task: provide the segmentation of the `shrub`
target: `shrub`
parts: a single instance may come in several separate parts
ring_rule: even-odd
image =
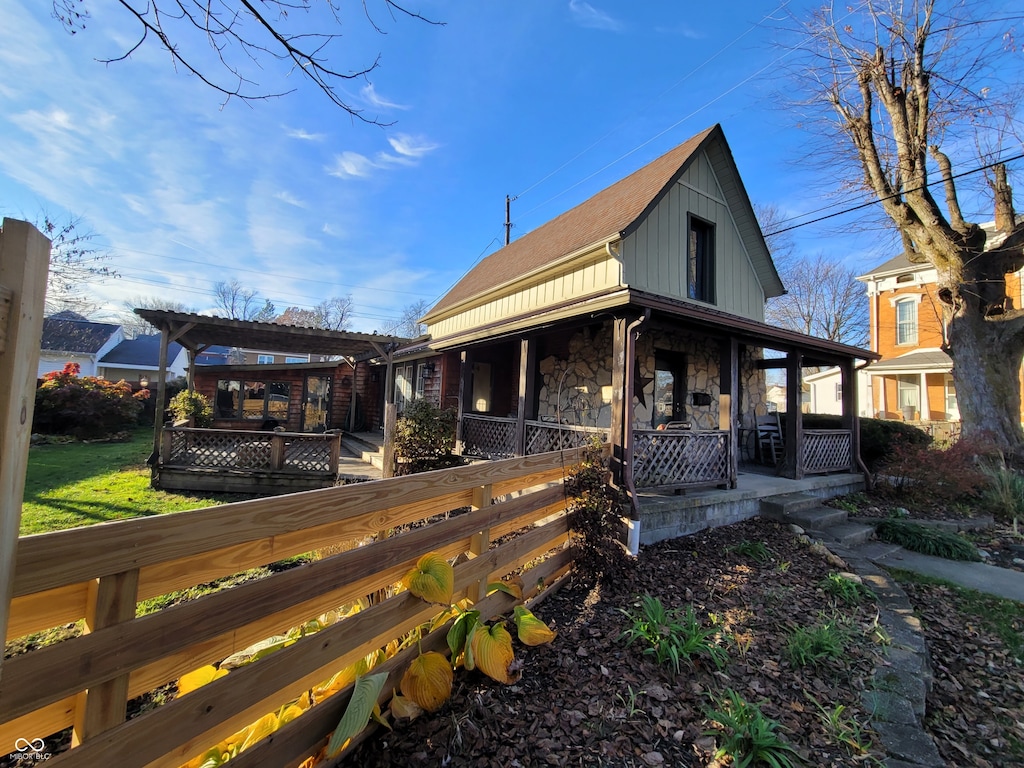
[[[962,439],[943,449],[933,447],[900,443],[895,445],[889,458],[879,469],[879,485],[886,485],[899,494],[901,500],[922,500],[944,502],[953,502],[969,497],[977,497],[989,483],[985,470],[986,463],[983,459],[994,451],[991,442],[984,439]]]
[[[976,562],[982,559],[974,545],[964,538],[954,533],[900,519],[891,518],[882,521],[876,528],[876,534],[881,540],[901,546],[912,551],[953,560],[970,561]]]
[[[582,584],[590,585],[623,573],[632,564],[621,542],[621,512],[624,501],[623,495],[609,484],[609,473],[601,452],[600,444],[596,439],[583,453],[581,459],[565,480],[565,491],[569,501],[568,508],[571,531],[571,542],[574,558],[574,575]]]
[[[463,459],[453,453],[455,442],[457,414],[450,410],[439,409],[428,401],[420,399],[408,404],[396,424],[394,447],[396,468],[395,475],[407,475],[463,464]]]
[[[33,425],[34,431],[52,434],[68,434],[80,439],[107,437],[136,426],[142,407],[142,401],[150,396],[146,388],[133,395],[130,385],[123,380],[115,383],[96,377],[79,377],[80,367],[78,363],[67,363],[63,370],[46,374],[37,389]]]
[[[995,466],[987,469],[986,474],[989,479],[989,484],[982,495],[987,507],[997,519],[1013,523],[1015,530],[1019,527],[1017,521],[1024,516],[1024,476],[1015,470],[999,466]]]
[[[184,420],[191,419],[196,428],[208,428],[213,426],[213,410],[208,398],[193,390],[186,389],[179,392],[170,399],[168,406],[168,410],[176,420]]]

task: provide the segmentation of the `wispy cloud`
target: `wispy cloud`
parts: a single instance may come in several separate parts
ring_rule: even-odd
[[[623,29],[622,22],[603,11],[599,10],[584,0],[570,0],[569,7],[574,20],[582,26],[589,28],[617,32]]]
[[[286,135],[290,138],[306,141],[320,141],[325,138],[325,134],[319,133],[312,133],[300,128],[291,128],[286,130]]]
[[[289,192],[285,190],[281,190],[272,195],[277,199],[287,204],[300,208],[306,208],[307,204],[293,195]]]
[[[388,109],[409,110],[409,106],[396,103],[388,100],[376,93],[374,84],[370,83],[361,89],[360,95],[365,102],[374,107],[382,109]]]
[[[705,36],[692,27],[684,23],[672,26],[659,26],[654,30],[660,34],[663,34],[691,39],[695,40],[704,38]]]
[[[396,166],[414,166],[425,156],[440,146],[421,137],[416,137],[406,134],[397,134],[387,139],[394,152],[380,151],[372,158],[356,152],[348,151],[336,155],[331,165],[326,168],[328,174],[340,178],[370,178],[375,170],[387,169]]]

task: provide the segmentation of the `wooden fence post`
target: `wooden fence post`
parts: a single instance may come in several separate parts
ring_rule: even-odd
[[[130,673],[126,673],[80,693],[76,705],[74,726],[72,736],[72,746],[76,746],[87,740],[125,721]],[[89,586],[84,630],[86,634],[119,623],[135,619],[138,591],[139,569],[128,571],[93,580]]]
[[[468,554],[470,558],[479,557],[488,551],[490,544],[490,528],[485,528],[472,535]],[[488,484],[474,489],[473,494],[472,506],[474,510],[484,509],[492,504],[492,486]],[[475,604],[486,597],[489,578],[485,578],[467,587],[466,596]]]
[[[29,223],[5,218],[0,229],[0,285],[9,299],[7,315],[0,325],[0,335],[4,340],[0,350],[0,638],[6,637],[9,615],[32,422],[51,242]]]

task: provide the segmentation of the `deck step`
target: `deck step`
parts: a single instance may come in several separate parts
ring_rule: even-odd
[[[342,448],[348,454],[358,459],[379,469],[383,469],[383,452],[377,445],[370,441],[361,439],[358,435],[350,433],[344,433],[342,437]]]

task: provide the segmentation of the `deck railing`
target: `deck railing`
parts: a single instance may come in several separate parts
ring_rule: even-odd
[[[850,469],[853,463],[852,444],[852,436],[850,430],[803,430],[803,468],[806,473],[821,473],[846,469]]]
[[[729,431],[633,430],[633,482],[637,489],[672,489],[693,486],[727,484],[730,478]]]
[[[85,619],[85,634],[6,659],[0,684],[0,744],[32,743],[73,726],[75,746],[53,760],[63,766],[179,766],[263,717],[299,699],[305,712],[230,761],[233,767],[295,765],[322,748],[346,706],[351,687],[308,706],[311,690],[351,664],[432,618],[439,610],[402,591],[259,660],[126,722],[126,701],[291,628],[396,584],[422,554],[433,551],[460,562],[454,570],[457,593],[471,597],[486,618],[511,610],[513,599],[500,591],[484,598],[486,584],[532,562],[523,582],[527,598],[548,587],[571,568],[562,481],[566,466],[577,460],[576,451],[540,455],[183,512],[26,537],[18,541],[8,640]],[[308,563],[138,617],[139,602],[315,550],[324,554]],[[379,668],[390,673],[381,701],[397,687],[409,655],[398,655]],[[444,627],[423,639],[422,648],[445,647]],[[371,542],[334,555],[342,544]],[[411,526],[389,538],[379,533]]]
[[[340,454],[340,433],[300,433],[184,428],[164,428],[162,434],[161,463],[163,467],[179,469],[210,469],[337,474]]]
[[[474,415],[464,415],[462,419],[463,454],[492,459],[506,458],[516,455],[516,432],[517,420],[513,417],[498,417]],[[550,451],[571,449],[586,446],[595,436],[601,443],[608,440],[608,428],[574,426],[534,420],[526,420],[525,455],[533,455]]]

